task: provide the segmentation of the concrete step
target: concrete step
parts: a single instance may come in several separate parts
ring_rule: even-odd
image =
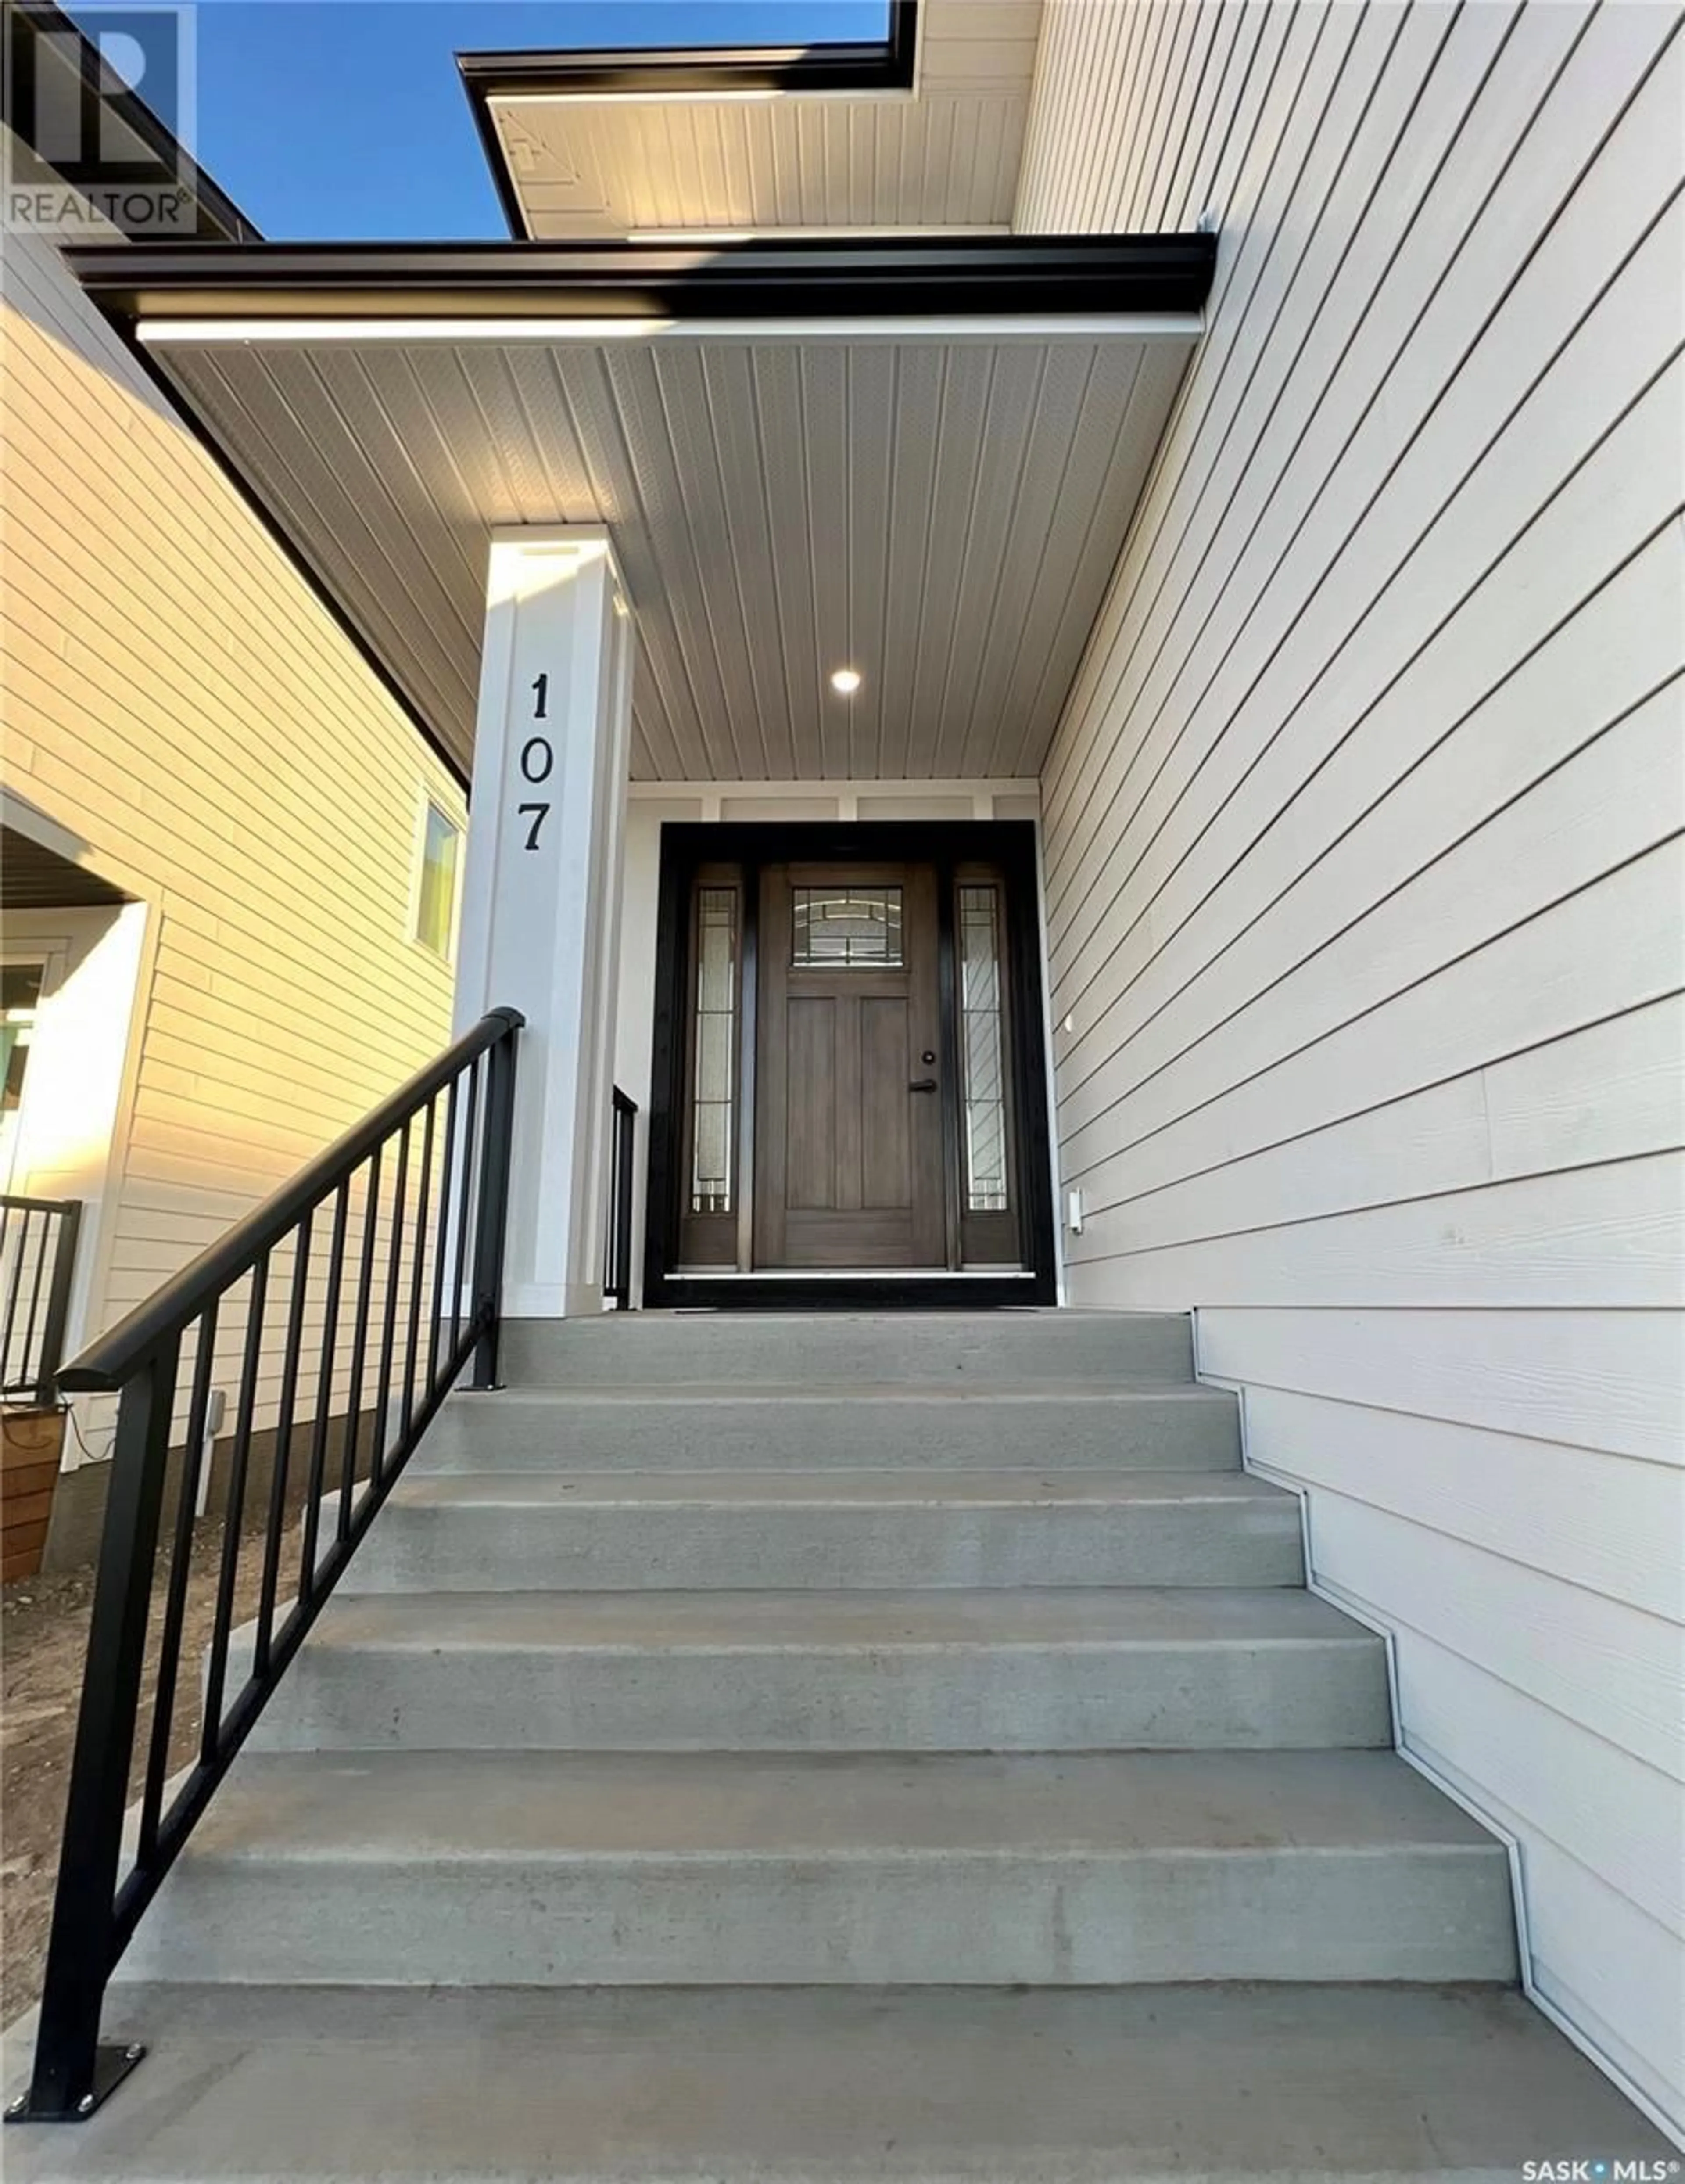
[[[153,2043],[133,2085],[81,2126],[7,2131],[9,2184],[1515,2184],[1524,2158],[1575,2153],[1605,2163],[1669,2162],[1670,2144],[1521,1997],[1487,1988],[1156,1986],[1132,1992],[815,1989],[598,1991],[232,1988],[119,1988],[107,2008],[107,2036]]]
[[[764,1380],[758,1388],[726,1391],[710,1384],[674,1384],[651,1390],[509,1391],[452,1397],[416,1451],[415,1470],[789,1469],[883,1468],[1015,1469],[1049,1462],[1062,1469],[1235,1470],[1239,1465],[1237,1405],[1229,1391],[1193,1386],[1118,1389],[884,1385],[858,1381],[782,1385]]]
[[[1321,1601],[1293,1590],[1067,1589],[1015,1591],[367,1594],[331,1601],[253,1734],[267,1749],[390,1750],[925,1752],[1371,1747],[1391,1743],[1384,1652],[1380,1640]]]
[[[618,1385],[645,1390],[668,1381],[742,1385],[858,1378],[867,1382],[929,1381],[958,1378],[977,1384],[1185,1380],[1192,1375],[1191,1324],[1186,1315],[1026,1309],[989,1312],[640,1312],[566,1320],[510,1320],[503,1326],[502,1375],[513,1386]]]
[[[775,1588],[999,1588],[1076,1585],[1291,1586],[1304,1581],[1298,1499],[1242,1473],[835,1470],[472,1474],[405,1477],[346,1574],[348,1592]]]
[[[1390,1752],[788,1758],[754,1756],[520,1752],[251,1756],[232,1771],[135,1940],[127,1975],[166,1980],[428,1985],[1098,1984],[1211,1980],[1510,1981],[1515,1970],[1508,1862],[1504,1848]]]

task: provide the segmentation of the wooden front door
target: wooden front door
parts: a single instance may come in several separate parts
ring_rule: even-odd
[[[800,1269],[941,1268],[947,1264],[937,872],[931,864],[790,863],[763,866],[760,875],[754,1217],[756,1266]]]

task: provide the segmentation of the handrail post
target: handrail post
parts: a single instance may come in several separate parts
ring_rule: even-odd
[[[612,1090],[609,1177],[609,1221],[605,1248],[605,1295],[622,1312],[631,1306],[637,1105],[617,1084]]]
[[[502,1285],[512,1151],[516,1040],[513,1027],[489,1050],[479,1196],[476,1208],[472,1270],[472,1316],[481,1329],[473,1356],[471,1386],[481,1390],[496,1387],[500,1334]]]
[[[53,1402],[57,1397],[57,1377],[64,1359],[64,1351],[82,1208],[80,1200],[63,1203],[41,1348],[37,1400],[43,1407]]]
[[[114,1907],[164,1485],[180,1340],[166,1339],[125,1384],[121,1394],[88,1643],[86,1671],[75,1739],[31,2086],[15,2113],[31,2120],[68,2120],[90,2114],[141,2058],[139,2048],[100,2048],[97,2036],[104,1991],[115,1958]]]
[[[633,1226],[637,1140],[637,1106],[628,1099],[623,1117],[622,1149],[617,1211],[619,1240],[618,1301],[620,1310],[631,1309],[633,1260]]]

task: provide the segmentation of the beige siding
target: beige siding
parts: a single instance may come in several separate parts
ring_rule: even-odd
[[[1086,1201],[1069,1285],[1080,1303],[1199,1308],[1204,1369],[1245,1388],[1249,1460],[1307,1488],[1317,1579],[1397,1633],[1404,1741],[1520,1840],[1537,1988],[1661,2109],[1685,2120],[1681,1584],[1681,942],[1685,538],[1682,507],[1682,41],[1673,5],[1151,6],[1053,0],[1045,26],[1018,217],[1026,229],[1185,228],[1213,214],[1221,242],[1209,320],[1043,777],[1062,1176]]]
[[[461,819],[462,793],[212,461],[83,298],[49,246],[8,237],[4,259],[4,708],[8,786],[88,844],[86,861],[147,904],[150,933],[130,1074],[86,1333],[119,1317],[386,1094],[448,1038],[451,974],[409,937],[419,815],[425,795]]]

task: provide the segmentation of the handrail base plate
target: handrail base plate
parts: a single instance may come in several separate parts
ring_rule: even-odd
[[[144,2058],[147,2051],[144,2043],[101,2043],[96,2050],[92,2089],[69,2108],[34,2107],[27,2092],[5,2107],[3,2118],[7,2124],[80,2123],[92,2117]]]

